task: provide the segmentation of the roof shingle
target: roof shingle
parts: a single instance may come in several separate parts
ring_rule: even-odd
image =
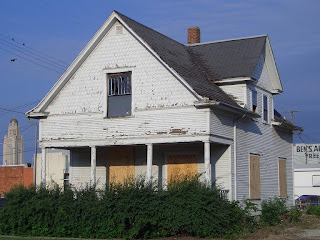
[[[148,45],[151,47],[166,64],[183,78],[193,89],[198,94],[209,99],[239,107],[237,103],[218,86],[211,81],[213,80],[232,77],[247,76],[251,76],[257,63],[265,42],[266,37],[252,38],[207,44],[193,45],[184,45],[156,31],[137,22],[118,12],[116,12],[121,19]]]

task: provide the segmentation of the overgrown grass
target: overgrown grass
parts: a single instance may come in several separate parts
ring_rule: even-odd
[[[311,215],[319,216],[320,218],[320,206],[313,205],[309,205],[306,210],[306,214]]]
[[[285,199],[275,198],[271,199],[270,197],[270,199],[262,201],[261,208],[261,223],[268,226],[273,226],[278,225],[281,221],[281,217],[284,213],[288,212],[288,210]]]
[[[81,190],[67,189],[63,192],[60,188],[48,189],[43,187],[37,188],[25,188],[21,186],[11,190],[6,196],[9,201],[0,211],[0,234],[8,235],[95,238],[130,238],[141,239],[163,237],[178,235],[185,235],[201,237],[219,237],[234,238],[244,231],[249,219],[246,210],[241,209],[237,202],[230,202],[220,197],[219,190],[214,186],[209,187],[199,181],[198,177],[170,181],[166,191],[157,189],[154,185],[146,184],[144,179],[130,180],[123,184],[113,185],[101,191],[88,187]]]

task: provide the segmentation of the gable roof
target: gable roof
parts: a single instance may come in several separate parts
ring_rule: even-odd
[[[115,11],[127,25],[149,45],[158,55],[165,63],[174,70],[201,96],[206,97],[212,100],[221,101],[231,105],[238,106],[238,104],[216,85],[211,83],[198,65],[193,55],[186,46],[158,32],[135,21],[120,13]]]
[[[143,25],[116,11],[114,11],[100,28],[66,71],[41,102],[33,109],[27,113],[30,117],[35,116],[42,117],[46,108],[65,85],[94,49],[117,20],[120,22],[138,39],[169,69],[180,79],[186,82],[187,87],[191,89],[200,97],[211,100],[231,106],[243,109],[227,94],[218,86],[212,82],[212,80],[233,77],[251,76],[257,63],[266,41],[267,36],[262,36],[219,42],[215,42],[206,44],[184,45],[150,28]]]
[[[194,57],[210,80],[217,80],[242,77],[250,77],[252,76],[260,56],[265,46],[267,35],[240,39],[236,39],[202,44],[187,45],[188,48],[192,50]]]

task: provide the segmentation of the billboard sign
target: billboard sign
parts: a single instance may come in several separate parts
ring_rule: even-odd
[[[320,143],[318,144],[293,144],[293,155],[294,163],[297,164],[320,164]]]

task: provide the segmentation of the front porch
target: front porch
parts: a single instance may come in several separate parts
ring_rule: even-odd
[[[231,152],[231,147],[232,146],[208,141],[206,142],[172,143],[114,146],[103,146],[79,147],[69,148],[70,152],[70,184],[76,188],[80,188],[90,184],[102,188],[112,182],[124,182],[126,178],[137,178],[142,176],[148,181],[156,181],[159,188],[165,188],[167,183],[172,179],[180,176],[200,174],[200,179],[209,184],[214,181],[230,200],[232,195]],[[42,160],[45,159],[46,150],[44,147]],[[45,171],[41,174],[45,176]]]

